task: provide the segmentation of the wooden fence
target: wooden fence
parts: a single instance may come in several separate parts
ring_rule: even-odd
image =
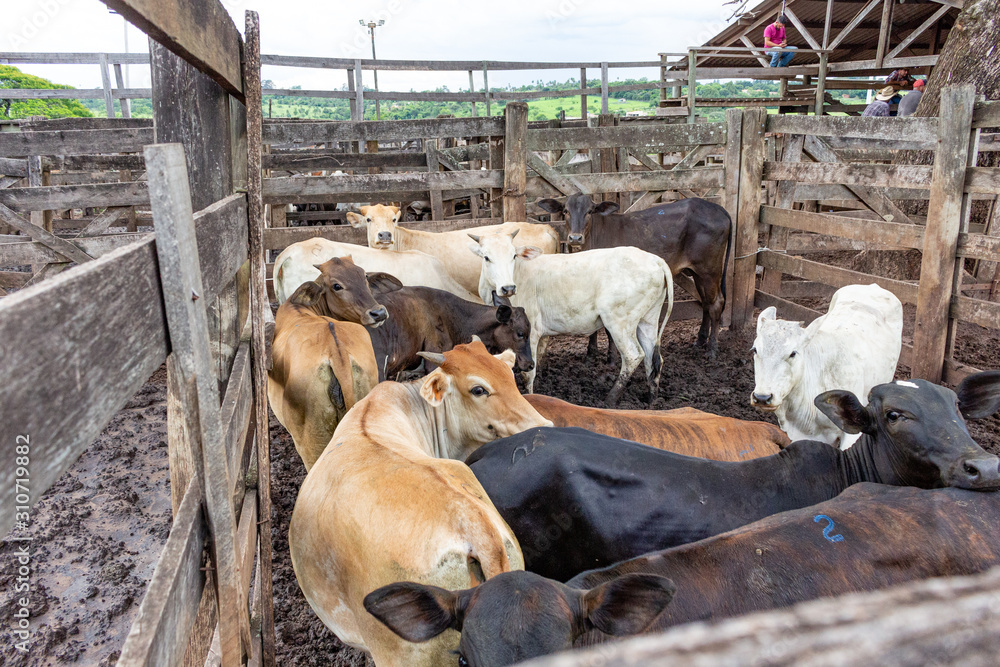
[[[222,5],[189,0],[151,5],[140,0],[110,0],[106,3],[154,37],[151,56],[155,130],[147,124],[87,119],[26,126],[0,137],[4,186],[29,176],[29,187],[0,188],[0,220],[22,234],[2,244],[2,263],[45,265],[51,274],[75,262],[76,267],[48,280],[39,280],[0,301],[0,340],[13,354],[1,355],[0,366],[9,388],[1,397],[4,442],[23,436],[30,441],[30,507],[52,485],[159,366],[166,362],[168,383],[168,447],[173,515],[172,528],[118,662],[122,665],[204,664],[214,639],[221,665],[273,664],[273,610],[271,601],[270,472],[266,395],[264,258],[262,244],[259,32],[255,14],[248,12],[245,44]],[[30,179],[32,172],[96,167],[147,171],[143,182],[54,185]],[[56,235],[37,214],[45,210],[93,207],[108,207],[71,240]],[[102,234],[126,207],[139,205],[151,209],[156,234]],[[14,523],[14,467],[4,466],[5,486],[0,531],[7,532]]]

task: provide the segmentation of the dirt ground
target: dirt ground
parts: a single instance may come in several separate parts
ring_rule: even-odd
[[[16,542],[0,543],[0,665],[114,665],[168,533],[170,522],[169,482],[165,436],[165,371],[161,368],[115,418],[100,437],[34,507],[29,531],[32,554],[32,643],[28,655],[14,650],[11,636]],[[363,654],[345,646],[316,618],[298,587],[290,562],[287,539],[288,523],[305,471],[288,434],[271,416],[273,501],[274,597],[278,664],[356,666],[371,664]],[[741,419],[773,419],[754,410],[747,401],[754,382],[751,358],[752,333],[721,332],[719,358],[710,363],[692,344],[697,331],[697,322],[670,322],[664,334],[662,388],[653,408],[693,407]],[[592,365],[585,361],[586,338],[565,338],[553,340],[536,382],[537,391],[584,405],[601,405],[617,371],[604,363]],[[958,339],[958,358],[982,368],[1000,368],[1000,335],[964,324]],[[969,424],[974,437],[990,451],[1000,454],[1000,417]],[[637,375],[623,398],[622,408],[645,409],[644,388]]]

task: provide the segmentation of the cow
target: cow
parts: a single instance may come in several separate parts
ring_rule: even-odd
[[[620,373],[605,400],[609,408],[618,403],[632,373],[640,362],[644,361],[650,403],[656,397],[662,364],[660,345],[662,332],[673,306],[672,271],[661,258],[636,248],[628,247],[592,250],[568,255],[544,255],[534,246],[515,247],[513,241],[518,234],[516,230],[512,233],[496,232],[481,236],[469,235],[475,243],[469,247],[483,259],[479,292],[485,303],[494,292],[525,308],[531,327],[531,353],[536,367],[526,374],[527,391],[532,394],[535,375],[549,337],[556,334],[589,335],[604,326],[622,356]],[[665,315],[660,317],[664,302],[668,302]]]
[[[778,320],[773,306],[761,311],[757,323],[757,333],[752,350],[756,383],[750,399],[752,405],[762,411],[774,413],[781,427],[792,440],[818,440],[846,449],[860,437],[844,433],[812,402],[820,393],[835,389],[845,389],[864,399],[873,387],[893,380],[902,344],[902,305],[896,296],[876,284],[845,286],[833,294],[827,314],[817,318],[806,328],[801,323]]]
[[[359,266],[370,272],[389,273],[405,285],[423,286],[441,289],[467,300],[478,302],[478,297],[451,279],[442,262],[435,257],[416,251],[399,252],[374,250],[360,245],[336,242],[317,237],[289,245],[277,258],[274,265],[274,292],[279,303],[283,303],[302,283],[316,279],[320,272],[315,267],[331,258],[349,256]]]
[[[492,353],[499,353],[507,349],[513,350],[516,356],[514,370],[522,372],[530,371],[534,366],[529,345],[530,324],[523,308],[513,307],[498,297],[494,297],[495,305],[491,306],[470,302],[443,291],[425,287],[398,287],[385,287],[377,296],[389,314],[387,321],[377,329],[368,329],[378,368],[379,380],[396,379],[399,372],[412,371],[425,363],[419,352],[444,352],[477,336]]]
[[[559,252],[559,236],[549,225],[524,222],[512,222],[501,225],[480,226],[468,229],[448,232],[430,232],[398,226],[400,213],[398,207],[377,205],[361,208],[361,214],[347,213],[348,220],[354,227],[366,228],[369,247],[375,249],[401,251],[420,251],[439,258],[451,277],[466,289],[473,293],[478,292],[482,263],[476,255],[469,253],[466,232],[480,235],[495,232],[512,233],[515,229],[522,234],[521,241],[539,248],[543,253],[554,254]],[[492,301],[485,297],[483,303],[489,305]]]
[[[988,491],[1000,489],[998,457],[987,453],[972,440],[963,418],[988,417],[1000,407],[1000,371],[969,375],[955,391],[922,380],[902,381],[880,385],[872,390],[867,407],[851,392],[836,389],[816,397],[816,405],[843,430],[863,436],[846,452],[817,441],[795,441],[774,456],[739,462],[721,462],[683,456],[573,428],[530,430],[479,449],[467,461],[494,503],[519,538],[527,569],[562,582],[587,569],[603,567],[644,553],[701,540],[783,511],[805,507],[829,500],[855,483],[868,482],[932,489],[947,486]]]
[[[474,588],[454,591],[413,582],[393,583],[373,591],[364,600],[366,610],[395,633],[408,642],[426,642],[451,629],[459,631],[458,662],[459,667],[503,667],[572,647],[576,639],[592,628],[617,637],[643,632],[661,613],[674,596],[675,588],[671,580],[660,576],[639,574],[622,576],[604,585],[588,590],[579,590],[527,571],[513,571],[500,574]]]
[[[597,433],[642,444],[688,456],[724,461],[747,460],[775,454],[790,443],[789,439],[777,426],[764,422],[750,422],[716,415],[691,408],[681,408],[669,410],[610,410],[578,406],[546,395],[530,394],[525,397],[533,407],[557,427],[578,427]]]
[[[699,300],[703,310],[703,318],[695,345],[707,347],[708,355],[713,359],[717,353],[717,336],[725,304],[726,272],[730,251],[731,218],[725,208],[700,198],[689,198],[639,211],[617,214],[618,204],[611,202],[594,203],[590,195],[574,194],[567,198],[565,206],[554,199],[543,199],[536,204],[544,210],[569,216],[568,245],[571,251],[624,246],[635,246],[661,257],[675,273],[693,277],[693,288],[681,282]],[[591,340],[588,351],[596,351],[596,335]]]
[[[930,490],[862,483],[819,505],[779,514],[712,538],[635,558],[600,570],[582,573],[564,584],[527,572],[506,572],[474,588],[454,592],[409,582],[390,584],[366,596],[366,609],[407,641],[424,641],[452,626],[463,634],[459,645],[460,665],[507,665],[562,650],[607,642],[623,634],[654,633],[688,622],[714,620],[788,606],[814,599],[875,590],[926,578],[976,574],[1000,563],[1000,537],[994,527],[1000,523],[1000,495],[953,488]]]
[[[289,527],[289,549],[297,581],[314,612],[344,643],[369,652],[380,667],[429,667],[453,662],[459,634],[452,631],[422,645],[407,644],[364,610],[364,596],[383,585],[405,580],[452,589],[467,588],[505,571],[523,569],[523,562],[516,539],[468,468],[459,459],[484,443],[533,427],[550,425],[520,396],[511,370],[515,353],[508,351],[492,357],[481,342],[475,341],[442,354],[424,353],[438,368],[416,383],[382,382],[347,413],[299,491]]]
[[[366,328],[354,322],[339,321],[322,314],[328,311],[323,287],[311,281],[302,285],[280,306],[276,315],[272,352],[273,365],[268,372],[268,401],[278,420],[289,432],[308,472],[329,442],[337,425],[351,407],[367,395],[379,380],[378,367]]]

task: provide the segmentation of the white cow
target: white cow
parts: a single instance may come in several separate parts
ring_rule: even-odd
[[[651,401],[656,397],[662,364],[660,341],[663,329],[673,307],[673,283],[671,270],[663,259],[634,247],[598,249],[566,255],[544,255],[534,246],[513,246],[517,230],[510,234],[497,232],[480,237],[470,234],[475,242],[469,247],[483,259],[479,291],[482,300],[492,299],[492,292],[510,298],[512,305],[523,307],[531,324],[530,345],[536,368],[525,374],[528,392],[532,393],[535,374],[546,346],[547,337],[558,334],[589,335],[604,327],[622,356],[620,375],[605,400],[610,407],[617,404],[634,369],[644,360]],[[661,311],[666,300],[669,305],[660,323]]]
[[[300,285],[321,275],[315,266],[323,263],[334,257],[350,256],[356,264],[370,273],[385,272],[399,279],[405,286],[425,286],[443,290],[470,301],[479,301],[474,293],[462,287],[451,278],[440,260],[421,252],[414,251],[400,252],[373,250],[367,247],[354,244],[334,242],[323,238],[313,238],[290,245],[277,258],[274,265],[274,291],[279,303],[283,303]]]
[[[492,225],[448,232],[429,232],[397,226],[400,215],[399,207],[376,205],[360,208],[361,214],[347,213],[348,222],[357,228],[367,228],[368,244],[370,248],[401,251],[416,250],[432,255],[440,259],[454,280],[473,293],[478,289],[482,262],[478,257],[468,252],[467,231],[478,235],[499,231],[508,233],[519,229],[521,243],[538,247],[544,254],[556,254],[559,250],[559,236],[550,225],[524,222],[512,222],[501,225]],[[483,303],[493,305],[491,299]]]
[[[777,320],[775,307],[766,308],[759,316],[753,351],[756,384],[751,397],[751,404],[763,411],[774,412],[781,427],[792,441],[804,439],[819,440],[847,450],[860,436],[842,432],[814,404],[814,399],[821,393],[832,390],[848,390],[864,401],[874,386],[893,381],[902,342],[902,305],[896,296],[875,284],[845,286],[833,295],[828,312],[803,328],[801,323]]]

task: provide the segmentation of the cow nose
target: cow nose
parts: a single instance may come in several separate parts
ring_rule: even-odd
[[[387,231],[383,231],[378,233],[377,238],[378,241],[384,243],[391,243],[392,239],[392,233]]]
[[[993,456],[978,458],[962,461],[961,469],[959,473],[960,478],[972,488],[993,487],[1000,486],[1000,471],[998,458]]]
[[[763,404],[765,405],[769,403],[773,397],[773,394],[764,394],[755,392],[752,394],[753,402],[756,404]]]
[[[574,244],[583,244],[583,235],[579,234],[569,234],[568,239],[569,243]]]
[[[368,312],[369,315],[375,323],[379,323],[385,321],[388,316],[387,311],[384,306],[380,306],[374,309],[373,309]]]
[[[516,285],[507,285],[500,288],[500,295],[503,297],[509,297],[515,295],[516,291]]]

